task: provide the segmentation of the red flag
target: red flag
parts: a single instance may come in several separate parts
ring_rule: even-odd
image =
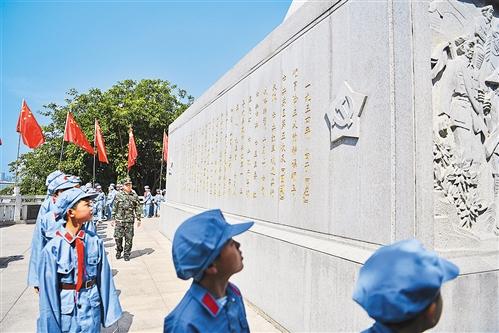
[[[138,154],[135,142],[132,128],[130,128],[129,134],[128,153],[128,170],[132,169],[131,168],[136,162]]]
[[[94,150],[88,141],[85,135],[81,129],[72,116],[71,112],[68,112],[65,129],[64,136],[64,141],[71,142],[79,146],[85,150],[90,154],[94,155]]]
[[[168,136],[167,136],[165,131],[164,130],[163,141],[163,160],[166,161],[167,161],[168,153]]]
[[[97,120],[95,120],[95,141],[94,145],[97,149],[97,153],[99,161],[103,163],[109,163],[107,156],[103,137],[102,136],[101,130]]]
[[[23,99],[21,111],[19,116],[17,124],[16,131],[20,133],[24,144],[30,148],[36,148],[43,144],[45,140],[42,130],[28,106],[26,102]]]

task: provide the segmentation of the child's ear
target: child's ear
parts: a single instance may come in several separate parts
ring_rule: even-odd
[[[73,209],[68,209],[67,214],[68,217],[74,217],[74,214]]]
[[[424,312],[424,318],[427,323],[433,327],[437,324],[438,320],[436,312],[437,312],[437,301],[433,301],[426,309]]]
[[[205,270],[205,274],[214,275],[218,273],[218,270],[215,265],[211,264],[213,265],[211,265]]]

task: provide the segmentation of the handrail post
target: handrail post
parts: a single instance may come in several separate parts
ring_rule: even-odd
[[[14,217],[14,222],[17,223],[21,223],[21,213],[22,203],[22,199],[19,186],[14,186],[14,192],[13,194],[15,202]]]

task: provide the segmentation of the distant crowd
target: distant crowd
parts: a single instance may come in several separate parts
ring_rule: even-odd
[[[86,193],[95,192],[99,194],[93,201],[93,216],[96,221],[112,220],[113,212],[113,207],[116,196],[117,193],[123,189],[123,184],[118,183],[116,186],[113,182],[109,185],[107,195],[104,192],[101,185],[97,182],[93,187],[91,183],[87,183],[80,188]],[[144,193],[142,202],[143,206],[143,217],[149,218],[152,217],[159,217],[161,202],[166,202],[166,189],[161,190],[157,188],[154,195],[153,195],[148,184],[144,188]],[[134,189],[131,190],[136,193]]]

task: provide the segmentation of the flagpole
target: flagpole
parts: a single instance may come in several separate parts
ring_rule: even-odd
[[[95,177],[96,159],[96,153],[97,155],[96,146],[96,128],[97,120],[95,117],[94,128],[94,146],[93,163],[93,172],[92,183],[92,187],[96,186],[95,185]]]
[[[21,132],[20,128],[19,127],[19,120],[18,123],[18,128],[15,129],[19,131],[18,143],[17,148],[16,167],[15,174],[14,189],[17,187],[18,179],[19,158],[20,150]],[[24,103],[25,100],[23,99],[21,106],[21,114],[19,117],[23,116],[22,115],[22,110]]]
[[[63,136],[62,140],[60,156],[59,164],[59,168],[62,161],[64,145],[65,130],[66,130],[68,120],[69,116],[69,112],[71,111],[68,111],[65,124]]]
[[[18,181],[18,175],[19,161],[20,147],[21,137],[21,133],[19,133],[17,149],[16,167],[15,176],[15,180],[14,187],[17,187]]]
[[[127,163],[129,163],[128,161],[130,154],[130,139],[131,125],[129,128],[129,133],[128,131],[129,137],[129,139],[127,147],[128,147],[128,153],[127,157],[128,155]],[[127,175],[128,179],[130,177],[129,172],[130,174],[130,168],[128,164],[127,165]]]

